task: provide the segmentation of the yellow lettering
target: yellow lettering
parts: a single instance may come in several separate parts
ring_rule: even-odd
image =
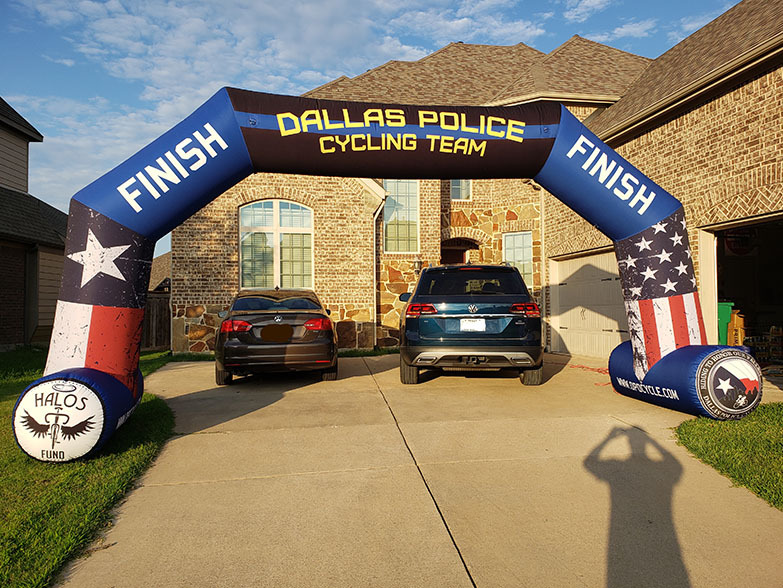
[[[286,136],[300,133],[301,129],[298,117],[297,117],[291,113],[280,113],[276,115],[281,136]],[[287,126],[285,121],[290,121],[294,124]]]
[[[451,112],[442,112],[440,115],[440,124],[443,129],[448,130],[459,130],[459,121],[457,113]],[[447,119],[452,119],[449,123]]]
[[[424,128],[426,124],[437,124],[438,120],[438,116],[436,112],[432,111],[421,110],[419,113],[419,127]]]
[[[363,122],[353,122],[350,120],[350,116],[347,109],[343,107],[342,111],[345,124],[345,128],[357,128],[365,126]]]
[[[364,112],[364,127],[370,127],[373,122],[380,126],[384,126],[384,118],[381,109],[369,109]]]
[[[402,147],[402,137],[398,134],[396,135],[387,135],[387,148],[391,150],[391,149],[395,149],[400,150]]]
[[[524,128],[527,123],[509,119],[508,124],[508,129],[506,134],[506,138],[513,141],[522,143],[523,139]]]
[[[344,128],[343,123],[339,122],[332,123],[330,120],[326,109],[322,109],[322,113],[324,124],[324,128],[327,130],[341,129]]]
[[[476,133],[480,132],[478,128],[468,126],[466,122],[466,114],[461,112],[460,119],[460,127],[462,131],[467,132]]]
[[[386,124],[391,127],[402,127],[406,124],[404,111],[400,109],[385,109]]]
[[[365,139],[365,135],[351,135],[351,149],[354,151],[362,151],[366,150],[366,146],[364,145],[358,146],[356,140],[360,138]]]
[[[477,143],[474,139],[470,139],[470,145],[468,155],[470,155],[476,152],[480,153],[480,157],[484,157],[484,154],[487,142],[486,140]]]
[[[301,126],[303,132],[309,132],[309,127],[313,126],[319,130],[323,130],[323,127],[320,112],[316,110],[307,110],[302,113],[301,117]]]
[[[435,151],[435,147],[436,141],[440,140],[440,137],[436,135],[426,135],[426,138],[430,140],[430,151]]]
[[[383,149],[383,138],[386,135],[383,135],[380,139],[381,144],[374,146],[372,142],[372,136],[369,134],[366,135],[367,145],[367,151],[379,151]]]
[[[345,138],[344,136],[344,141],[341,141],[341,137],[339,136],[335,136],[334,138],[335,140],[341,148],[341,152],[345,152],[347,146],[350,141],[350,137],[346,136]]]
[[[402,138],[403,138],[403,150],[411,150],[415,151],[417,147],[417,140],[415,134],[404,134]]]
[[[464,138],[457,138],[454,143],[454,148],[453,153],[461,153],[467,155],[468,148],[469,144],[468,139]]]
[[[320,138],[319,142],[320,144],[320,151],[323,153],[331,153],[335,152],[335,148],[331,147],[327,148],[326,145],[327,142],[334,143],[334,137],[330,136],[325,136]]]
[[[487,117],[487,128],[486,133],[491,136],[502,138],[504,137],[504,131],[495,131],[493,128],[493,124],[496,123],[499,125],[504,125],[507,121],[503,118],[492,116]]]
[[[453,143],[454,141],[452,137],[443,136],[441,138],[439,151],[445,153],[453,153]]]

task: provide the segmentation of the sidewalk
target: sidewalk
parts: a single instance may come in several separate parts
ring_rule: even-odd
[[[614,394],[598,362],[549,356],[544,386],[524,387],[509,375],[427,377],[418,387],[399,384],[396,356],[341,359],[339,380],[323,383],[308,375],[283,375],[242,381],[229,387],[214,387],[212,363],[170,364],[146,380],[147,390],[166,398],[176,413],[178,434],[117,512],[115,522],[88,557],[76,561],[62,578],[62,586],[298,586],[502,587],[519,586],[779,586],[783,577],[779,543],[783,535],[783,514],[692,458],[674,439],[670,429],[689,417]],[[767,386],[764,401],[783,400],[780,390]]]

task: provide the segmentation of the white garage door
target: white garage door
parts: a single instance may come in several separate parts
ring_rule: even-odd
[[[552,346],[553,351],[575,355],[608,358],[612,350],[623,341],[628,340],[628,328],[617,265],[614,251],[566,260],[550,262]]]

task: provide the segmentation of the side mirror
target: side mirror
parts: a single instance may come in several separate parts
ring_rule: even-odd
[[[411,299],[412,293],[408,292],[407,292],[400,294],[399,298],[402,302],[406,302]]]
[[[226,310],[222,310],[217,313],[219,318],[224,319],[228,316],[228,311]]]

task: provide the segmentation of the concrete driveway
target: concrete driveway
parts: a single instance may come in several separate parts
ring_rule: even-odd
[[[230,387],[215,387],[212,363],[171,363],[146,380],[147,390],[167,399],[176,414],[176,436],[118,510],[113,525],[88,554],[67,569],[60,584],[70,587],[146,586],[395,587],[603,587],[770,587],[783,585],[783,514],[694,459],[674,441],[672,429],[688,416],[615,395],[600,362],[548,355],[543,386],[524,388],[513,374],[427,376],[419,386],[400,385],[396,355],[364,358],[341,358],[338,381],[324,383],[306,374],[241,380]],[[764,401],[783,401],[781,390],[767,385]]]

